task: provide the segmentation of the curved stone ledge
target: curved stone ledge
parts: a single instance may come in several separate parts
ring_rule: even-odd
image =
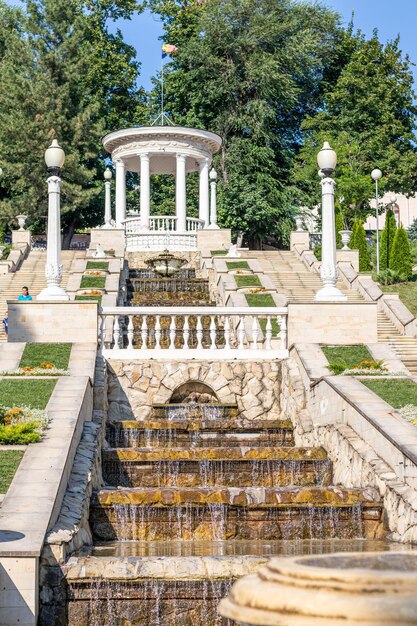
[[[415,591],[417,580],[417,554],[413,552],[356,553],[274,559],[254,573],[236,582],[230,595],[220,603],[219,611],[221,615],[245,626],[346,626],[356,624],[364,626],[403,626],[417,623],[417,598]]]

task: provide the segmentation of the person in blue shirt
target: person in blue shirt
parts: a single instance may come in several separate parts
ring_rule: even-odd
[[[29,293],[29,291],[28,287],[24,286],[23,288],[22,286],[22,294],[18,296],[18,300],[21,301],[32,301],[32,297]]]

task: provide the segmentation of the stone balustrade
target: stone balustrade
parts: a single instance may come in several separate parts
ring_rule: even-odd
[[[100,313],[100,344],[104,355],[113,358],[142,358],[173,357],[177,355],[183,358],[284,358],[288,357],[287,342],[287,319],[288,311],[286,307],[215,307],[104,307]]]

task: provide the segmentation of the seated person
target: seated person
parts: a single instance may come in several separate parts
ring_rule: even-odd
[[[29,291],[28,287],[24,286],[23,288],[22,286],[22,294],[18,296],[18,300],[21,301],[32,301],[32,297],[29,293]]]

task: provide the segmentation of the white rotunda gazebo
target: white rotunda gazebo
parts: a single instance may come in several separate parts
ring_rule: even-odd
[[[110,153],[115,166],[116,176],[115,205],[117,228],[125,227],[127,250],[160,250],[166,248],[173,250],[196,250],[197,242],[196,231],[202,228],[218,228],[215,222],[216,210],[212,199],[212,217],[209,210],[209,174],[213,155],[221,148],[221,137],[208,131],[178,126],[151,126],[124,129],[110,133],[102,139],[104,147]],[[150,178],[151,174],[174,174],[176,179],[175,202],[176,216],[150,216]],[[140,177],[140,216],[126,217],[126,171],[137,172]],[[199,171],[199,218],[191,218],[186,216],[186,174],[195,171]]]

